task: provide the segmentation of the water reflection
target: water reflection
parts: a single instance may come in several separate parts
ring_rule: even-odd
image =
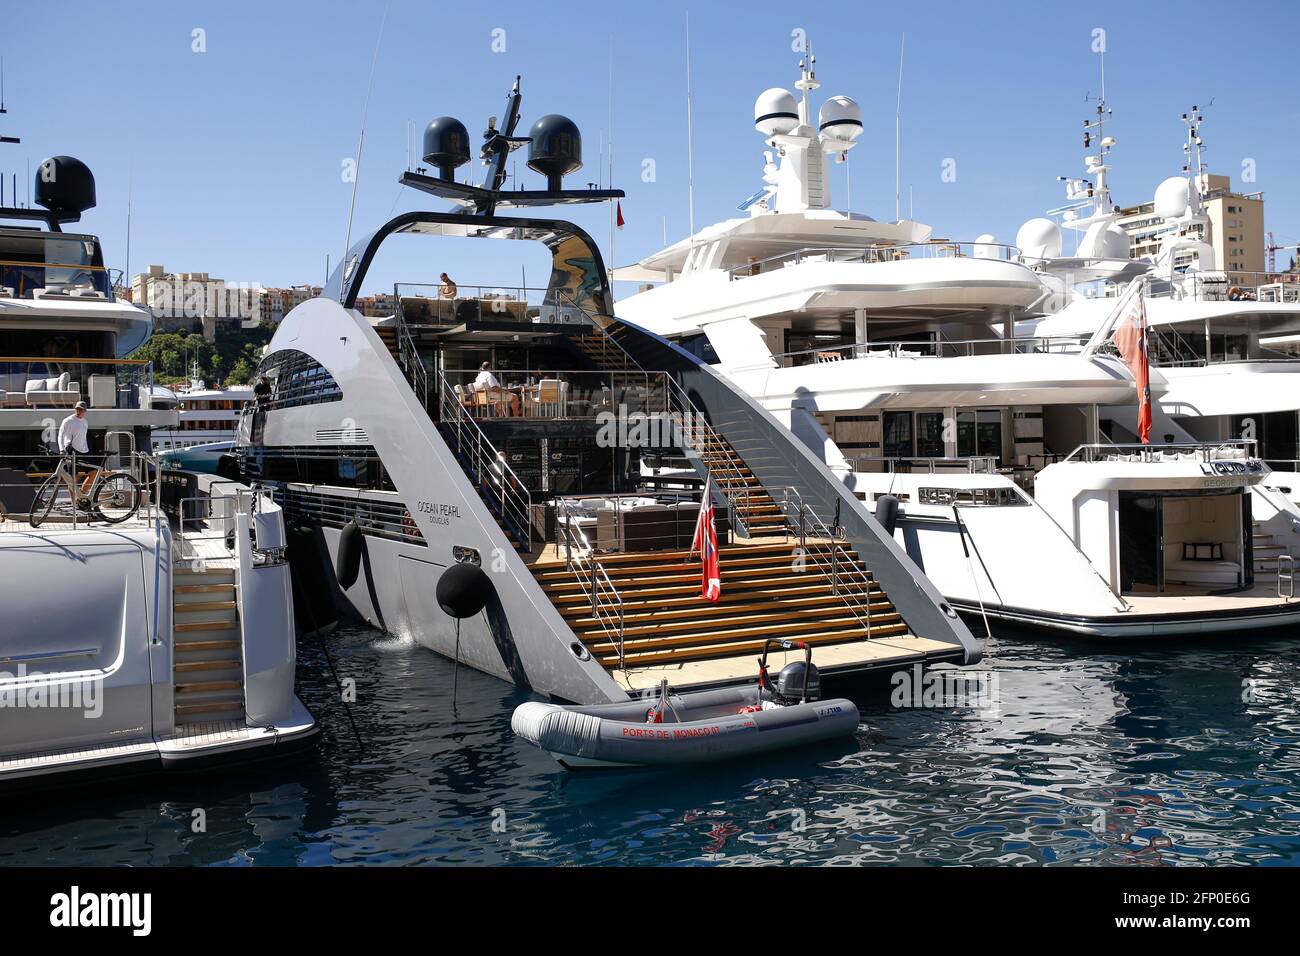
[[[0,833],[0,864],[307,865],[331,863],[628,864],[1186,864],[1300,863],[1300,718],[1296,696],[1300,651],[1297,635],[1097,647],[1012,633],[993,640],[984,666],[997,672],[1000,697],[996,710],[894,709],[879,679],[847,688],[862,708],[863,724],[856,738],[755,760],[665,772],[566,772],[509,733],[509,714],[523,695],[499,681],[462,668],[452,703],[453,666],[421,648],[363,629],[350,629],[301,647],[302,697],[323,722],[324,736],[316,752],[214,776],[170,777],[6,802]],[[355,680],[357,700],[345,709],[324,657],[327,648],[341,677]]]

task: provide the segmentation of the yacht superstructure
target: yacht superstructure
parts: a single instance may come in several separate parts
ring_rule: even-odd
[[[235,483],[185,490],[185,475],[163,475],[152,453],[151,430],[175,425],[175,411],[151,407],[152,375],[148,363],[124,357],[150,337],[150,314],[115,298],[96,237],[62,230],[95,204],[94,179],[83,163],[61,155],[40,165],[34,191],[41,209],[0,208],[0,220],[18,224],[0,229],[0,580],[5,600],[0,637],[0,787],[49,784],[67,777],[115,775],[241,760],[285,751],[313,737],[315,722],[295,697],[293,615],[279,506]],[[60,426],[84,402],[89,454],[61,460],[56,444]],[[98,496],[99,477],[116,476],[121,494]]]
[[[246,414],[239,434],[245,474],[284,506],[293,526],[295,572],[307,588],[331,593],[342,608],[474,668],[558,698],[581,703],[624,700],[668,682],[679,689],[752,682],[754,657],[770,636],[811,644],[824,677],[932,661],[976,662],[981,650],[955,612],[845,487],[770,416],[695,356],[613,316],[607,274],[595,242],[572,222],[501,214],[501,209],[609,200],[621,191],[564,189],[560,178],[580,165],[580,135],[570,120],[552,114],[537,121],[527,137],[515,135],[521,97],[516,80],[502,123],[490,122],[481,153],[490,173],[482,187],[456,181],[455,170],[469,159],[468,134],[457,120],[440,116],[426,130],[423,154],[440,175],[403,174],[404,184],[453,201],[453,212],[405,212],[353,246],[322,297],[298,305],[281,323],[261,367],[273,394]],[[545,288],[460,289],[440,296],[398,293],[394,317],[372,321],[354,308],[362,284],[386,241],[398,236],[535,242],[547,249],[552,265]],[[722,596],[714,603],[701,594],[701,556],[691,548],[702,505],[716,507]],[[548,177],[546,190],[502,190],[507,155],[527,144],[530,167]]]
[[[966,611],[1089,634],[1135,635],[1203,631],[1210,604],[1221,623],[1230,605],[1209,596],[1209,583],[1161,578],[1150,584],[1130,572],[1147,559],[1119,532],[1120,483],[1107,469],[1142,465],[1142,486],[1179,488],[1178,465],[1148,456],[1127,463],[1088,449],[1103,441],[1101,409],[1135,403],[1135,380],[1111,338],[1130,318],[1144,266],[1124,260],[1107,273],[1126,293],[1108,300],[1087,335],[1017,334],[1017,319],[1039,313],[1059,289],[1021,248],[1002,246],[988,234],[968,243],[935,238],[928,227],[907,220],[888,224],[832,209],[824,164],[851,148],[860,124],[855,103],[844,96],[827,100],[813,126],[808,94],[817,84],[811,59],[800,63],[799,97],[780,89],[763,92],[755,106],[755,125],[780,160],[767,153],[763,189],[741,206],[749,215],[711,226],[614,276],[647,284],[618,303],[617,314],[702,357],[779,419],[863,500],[899,499],[898,538],[945,595]],[[1261,481],[1252,452],[1242,448],[1203,448],[1190,437],[1181,451],[1213,469],[1220,458],[1250,460],[1234,494]],[[1114,243],[1114,231],[1102,220],[1077,223],[1084,235],[1074,272],[1092,269]],[[1241,552],[1219,582],[1269,603],[1253,579],[1254,563]],[[1161,602],[1137,612],[1132,596],[1150,586],[1160,597],[1190,587],[1207,606]],[[1045,501],[1032,492],[1050,472],[1052,486],[1075,489]],[[1273,620],[1293,619],[1297,609],[1274,594]],[[1089,539],[1094,521],[1109,521],[1104,549]],[[1081,521],[1083,501],[1101,502],[1102,512]],[[1149,380],[1156,396],[1168,387],[1157,369]],[[1108,168],[1103,155],[1092,164],[1101,183]]]

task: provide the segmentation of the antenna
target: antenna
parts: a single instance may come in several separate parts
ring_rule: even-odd
[[[386,3],[372,60],[358,144],[349,212],[344,252],[344,263],[350,248],[350,238],[353,222],[356,196],[359,182],[366,124],[376,65],[391,0]]]
[[[691,74],[689,10],[686,14],[686,89],[687,127],[687,161],[688,183],[688,226],[690,235],[694,235],[693,151]]]
[[[123,277],[123,282],[129,285],[131,281],[130,268],[130,253],[133,195],[133,170],[129,173],[128,182],[128,202],[126,226],[125,259],[126,266]]]
[[[900,43],[900,50],[896,108],[896,142],[895,157],[896,177],[895,200],[895,215],[896,221],[900,219],[900,199],[901,195],[900,178],[900,147],[901,125],[901,87],[903,75],[903,59],[905,47],[905,34],[903,34]]]
[[[614,39],[611,31],[609,38],[609,70],[608,103],[609,146],[607,155],[608,171],[608,187],[613,189],[614,116]],[[611,276],[615,267],[615,258],[616,206],[609,206],[609,246],[610,250],[609,259],[609,268]]]

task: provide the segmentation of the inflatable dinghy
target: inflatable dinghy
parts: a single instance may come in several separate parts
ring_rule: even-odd
[[[847,699],[820,700],[820,679],[811,662],[811,648],[799,641],[768,641],[764,646],[756,685],[671,695],[665,680],[656,694],[624,702],[570,706],[530,701],[519,706],[512,715],[512,731],[551,754],[565,769],[682,764],[729,759],[854,734],[860,721],[857,706]],[[805,660],[787,665],[772,683],[765,668],[769,644],[805,650]]]

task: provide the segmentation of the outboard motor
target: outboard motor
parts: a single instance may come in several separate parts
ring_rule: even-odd
[[[764,644],[762,656],[759,661],[758,687],[760,704],[766,699],[769,703],[784,706],[820,699],[821,684],[819,670],[811,663],[812,647],[803,641],[768,639]],[[804,649],[804,660],[791,663],[782,669],[774,682],[768,677],[767,658],[769,650],[773,645],[783,649]]]
[[[786,702],[816,701],[820,699],[821,684],[819,670],[809,661],[797,661],[787,665],[778,674],[775,683],[777,695]]]

